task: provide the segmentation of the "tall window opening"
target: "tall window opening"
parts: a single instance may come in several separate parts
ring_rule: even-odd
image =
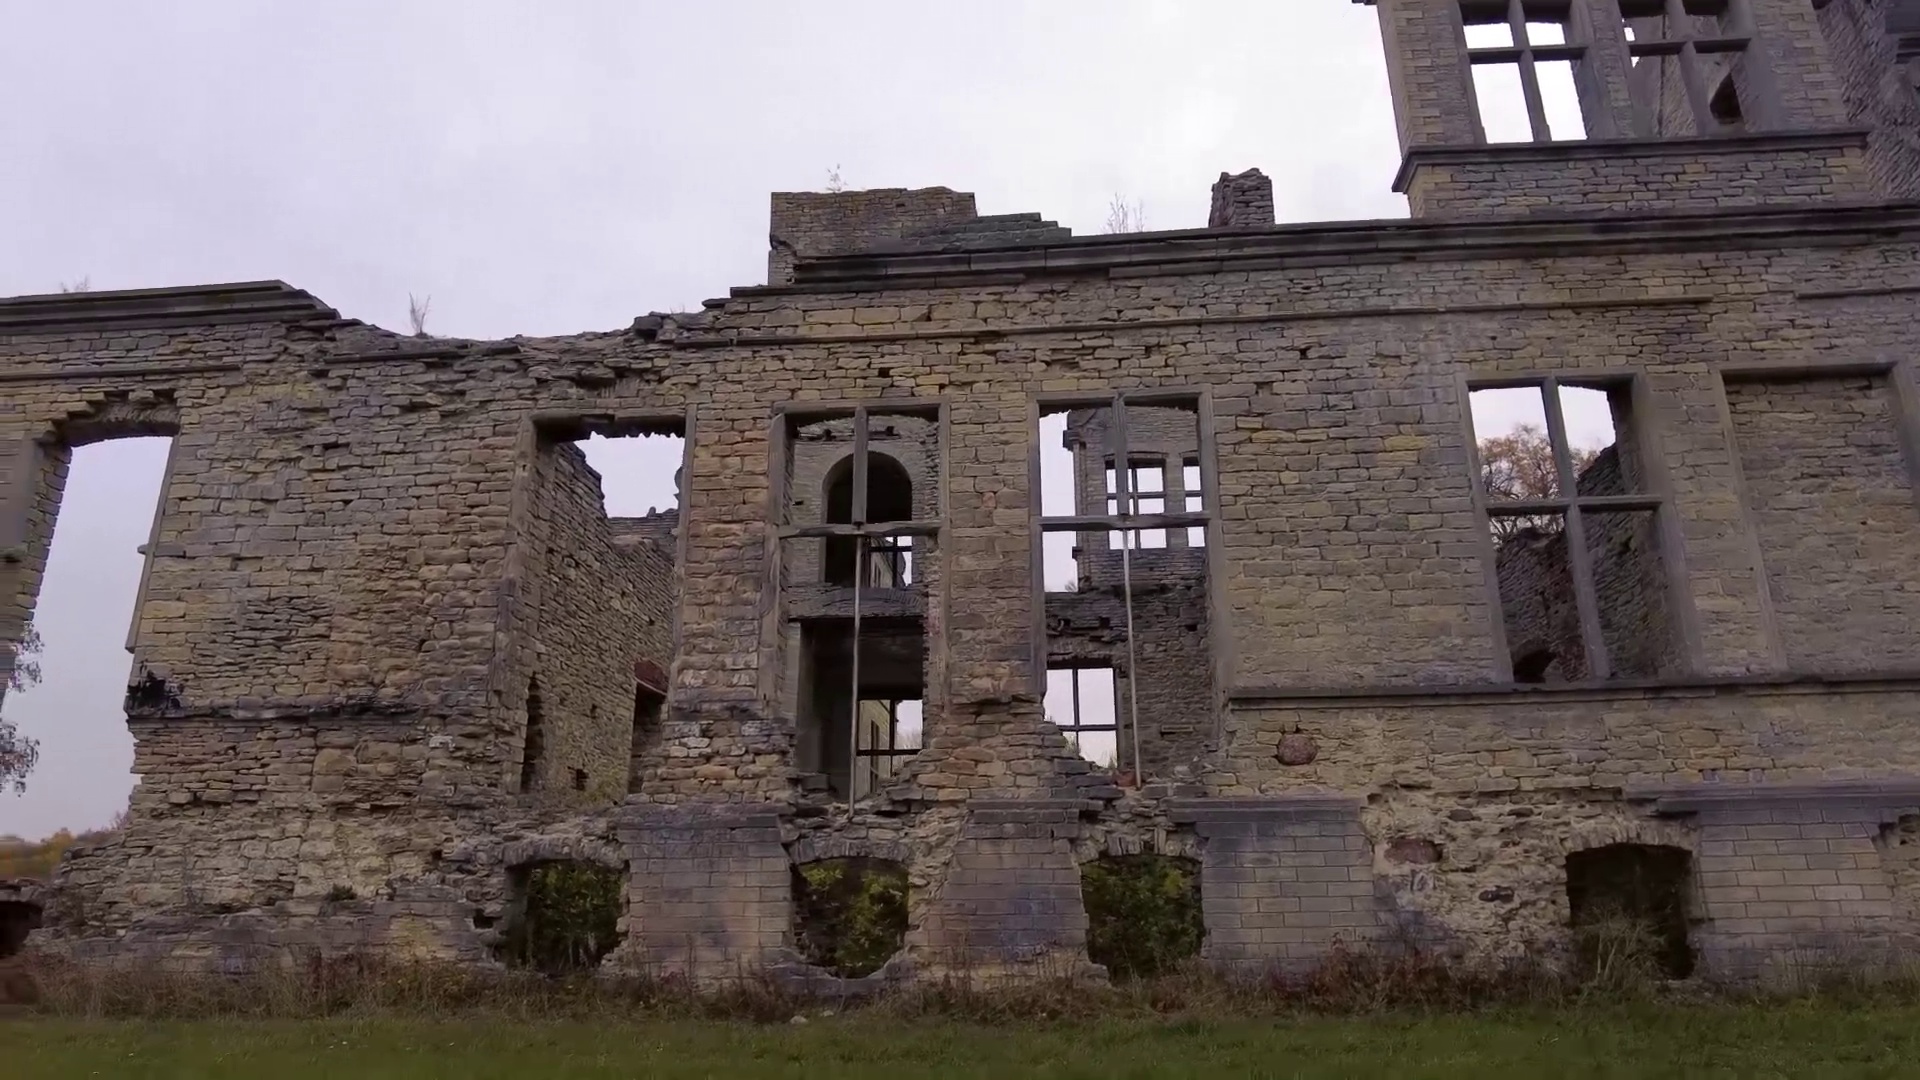
[[[525,794],[534,791],[539,780],[540,769],[545,750],[544,709],[539,683],[537,678],[530,680],[524,706],[525,715],[519,780],[519,790]]]
[[[1211,654],[1208,543],[1214,520],[1212,437],[1201,396],[1185,391],[1144,391],[1095,398],[1049,395],[1041,397],[1035,466],[1041,487],[1033,533],[1042,598],[1035,668],[1046,673],[1045,711],[1075,749],[1094,762],[1140,778],[1196,759],[1212,728],[1213,658]]]
[[[940,531],[941,409],[937,403],[781,409],[775,428],[776,587],[782,613],[781,646],[789,660],[779,686],[780,709],[795,718],[795,765],[803,792],[849,803],[881,795],[925,744],[927,670],[926,603]]]
[[[7,831],[29,838],[104,827],[125,809],[136,784],[134,742],[127,724],[128,692],[156,635],[179,630],[186,615],[170,580],[155,581],[156,568],[178,567],[179,509],[168,505],[179,415],[165,395],[145,404],[114,396],[97,404],[92,415],[73,418],[42,438],[24,438],[0,448],[0,548],[15,551],[20,558],[0,566],[0,699],[0,798],[6,802]]]
[[[1461,9],[1483,139],[1490,143],[1566,141],[1588,137],[1576,78],[1588,50],[1584,41],[1570,40],[1571,0],[1462,0]]]
[[[1547,377],[1480,384],[1470,390],[1470,424],[1476,440],[1475,500],[1485,517],[1510,676],[1520,682],[1574,682],[1653,677],[1681,668],[1667,580],[1662,499],[1654,492],[1634,431],[1634,387],[1631,381]]]
[[[1631,85],[1639,134],[1646,137],[1737,133],[1746,129],[1748,111],[1745,100],[1752,91],[1748,67],[1753,25],[1746,0],[1619,0],[1623,35],[1635,69]]]
[[[824,581],[830,585],[851,586],[858,566],[863,586],[871,588],[899,588],[912,583],[912,535],[877,535],[863,541],[857,536],[825,537]],[[906,467],[885,453],[869,451],[866,475],[865,523],[880,524],[911,521],[913,517],[913,480]],[[851,525],[854,520],[854,461],[851,452],[830,471],[825,492],[826,519],[829,524]],[[856,557],[863,545],[866,549],[864,559]]]
[[[634,696],[627,790],[630,795],[641,791],[648,755],[657,748],[661,735],[662,716],[666,695],[662,686],[639,680],[636,684]]]
[[[657,744],[676,647],[682,507],[694,415],[687,409],[542,422],[525,516],[517,523],[526,565],[516,603],[521,672],[539,672],[546,749],[556,760],[541,766],[536,785],[585,792],[589,801],[611,801],[634,789],[643,767],[641,758]],[[659,699],[646,709],[636,709],[636,682],[644,682]],[[554,655],[568,658],[564,666],[541,660]],[[584,783],[568,783],[584,773]]]

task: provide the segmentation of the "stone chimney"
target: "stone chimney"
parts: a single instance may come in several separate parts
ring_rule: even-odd
[[[1223,172],[1212,189],[1212,201],[1208,228],[1237,228],[1271,226],[1276,223],[1271,181],[1256,168],[1234,175]]]

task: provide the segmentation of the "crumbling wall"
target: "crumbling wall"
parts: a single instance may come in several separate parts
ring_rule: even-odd
[[[1140,727],[1140,759],[1146,777],[1165,777],[1177,769],[1191,769],[1203,756],[1213,736],[1214,706],[1204,587],[1195,582],[1141,584],[1134,589],[1132,630],[1135,640],[1130,658],[1127,640],[1129,630],[1125,598],[1114,588],[1052,594],[1045,600],[1049,666],[1101,666],[1113,668],[1119,676],[1114,702],[1123,762],[1132,760],[1128,731],[1131,720],[1130,688],[1136,694]]]
[[[1920,647],[1911,630],[1920,623],[1920,554],[1913,541],[1920,517],[1895,418],[1895,396],[1884,375],[1730,382],[1725,389],[1750,518],[1754,527],[1779,640],[1789,667],[1797,671],[1859,671],[1920,666]]]

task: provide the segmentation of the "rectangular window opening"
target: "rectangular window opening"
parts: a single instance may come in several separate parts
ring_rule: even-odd
[[[1473,84],[1484,136],[1487,142],[1492,144],[1532,142],[1533,134],[1518,64],[1475,63],[1472,67]]]
[[[1569,60],[1539,61],[1536,66],[1540,83],[1543,104],[1551,136],[1556,141],[1574,141],[1587,139],[1588,133],[1577,86],[1574,62]]]
[[[927,587],[939,568],[942,419],[937,402],[785,410],[777,418],[783,492],[774,520],[783,611],[782,647],[798,653],[781,686],[781,708],[795,717],[794,767],[802,791],[843,803],[880,795],[924,744],[924,704],[929,652],[926,615]]]
[[[1675,665],[1665,576],[1656,521],[1660,501],[1649,492],[1632,430],[1632,383],[1624,380],[1569,377],[1479,387],[1469,393],[1480,473],[1475,479],[1486,512],[1512,677],[1519,682],[1582,682],[1669,674]]]
[[[171,620],[190,616],[146,608],[150,585],[181,596],[157,575],[169,562],[157,554],[172,528],[166,510],[174,440],[147,424],[125,433],[88,432],[78,446],[19,440],[8,449],[18,456],[0,467],[27,481],[16,485],[21,501],[0,504],[0,534],[24,550],[25,597],[31,606],[25,626],[5,628],[20,635],[6,647],[14,687],[4,691],[4,713],[19,737],[36,741],[39,753],[24,794],[0,785],[11,830],[30,836],[106,825],[126,807],[139,779],[133,775],[134,743],[125,718],[129,682],[138,679],[148,635],[184,625]],[[228,541],[218,557],[233,564],[223,588],[252,573],[244,541]],[[274,645],[258,658],[263,665],[277,658]]]
[[[1120,763],[1121,704],[1118,673],[1110,666],[1048,668],[1044,707],[1046,718],[1065,734],[1070,745],[1091,762],[1104,767],[1114,767]]]

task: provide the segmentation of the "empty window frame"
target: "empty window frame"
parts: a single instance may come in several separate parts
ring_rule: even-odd
[[[922,702],[918,700],[868,700],[859,701],[856,711],[856,739],[852,785],[853,799],[857,800],[868,796],[888,783],[906,760],[919,753],[923,747],[923,721]]]
[[[1586,137],[1574,80],[1576,68],[1586,57],[1587,44],[1572,37],[1571,0],[1460,0],[1469,62],[1471,66],[1483,142],[1543,142]],[[1524,123],[1503,108],[1499,99],[1516,95],[1524,105]]]
[[[1121,699],[1117,672],[1111,666],[1057,666],[1048,670],[1045,706],[1047,718],[1065,734],[1070,746],[1097,765],[1112,766],[1118,763],[1120,744],[1119,708]]]
[[[1137,671],[1134,609],[1136,573],[1143,584],[1164,573],[1205,573],[1210,592],[1218,586],[1211,568],[1172,548],[1206,548],[1215,517],[1211,406],[1205,396],[1189,389],[1116,392],[1106,397],[1051,393],[1039,395],[1036,419],[1068,412],[1069,445],[1076,446],[1076,462],[1087,462],[1093,471],[1076,486],[1080,494],[1069,514],[1036,498],[1033,541],[1035,585],[1045,586],[1045,537],[1066,533],[1080,536],[1079,552],[1095,546],[1105,558],[1081,562],[1080,586],[1116,589],[1123,603],[1126,651],[1120,666]],[[1116,763],[1136,765],[1141,761],[1137,692],[1132,679],[1127,679],[1124,699],[1116,700]],[[1038,677],[1049,671],[1044,587],[1037,595],[1033,669]],[[1036,423],[1033,468],[1035,483],[1043,485],[1040,428]],[[1151,450],[1135,449],[1132,417],[1139,418],[1139,437]],[[1109,535],[1106,541],[1089,540],[1100,532]]]
[[[1468,389],[1474,503],[1486,517],[1490,562],[1500,580],[1490,584],[1495,609],[1504,620],[1512,679],[1541,683],[1558,647],[1575,637],[1574,655],[1561,660],[1580,682],[1657,674],[1673,665],[1674,612],[1667,603],[1665,518],[1662,500],[1645,482],[1631,419],[1636,386],[1631,377],[1565,379],[1546,376],[1470,382]],[[1569,622],[1564,632],[1548,629],[1535,642],[1518,638],[1507,545],[1515,555],[1526,555],[1529,547],[1549,554],[1526,557],[1533,570],[1521,601],[1547,610],[1560,601],[1547,593],[1571,592],[1572,607],[1563,621],[1550,613],[1534,613],[1544,623]],[[1611,431],[1611,445],[1574,449],[1565,403],[1571,396],[1583,410],[1611,410],[1612,416],[1581,417],[1584,426]],[[1480,395],[1517,399],[1504,406],[1519,421],[1504,433],[1482,416]],[[1503,438],[1518,439],[1519,450],[1498,448]],[[1539,417],[1543,433],[1524,414]]]
[[[1752,39],[1752,22],[1746,0],[1618,0],[1628,50],[1637,71],[1643,58],[1655,58],[1678,82],[1684,108],[1693,121],[1694,132],[1704,135],[1736,133],[1745,130],[1747,111],[1739,97],[1744,80],[1736,79]],[[1665,134],[1670,126],[1664,121],[1665,87],[1658,80],[1636,80],[1634,86],[1641,94],[1658,93],[1664,100],[1635,100],[1642,136]]]
[[[935,488],[941,482],[938,458],[946,426],[945,407],[938,402],[908,402],[776,410],[772,505],[776,544],[769,560],[769,586],[779,589],[786,547],[795,543],[815,545],[823,555],[820,568],[826,584],[849,588],[847,665],[848,713],[843,725],[831,721],[825,738],[837,741],[849,764],[848,793],[854,801],[870,793],[922,747],[921,702],[904,696],[878,696],[863,680],[861,668],[863,622],[875,591],[903,588],[918,581],[916,541],[935,545],[943,524],[938,518],[917,516],[914,508],[939,505],[937,490],[920,491],[898,460],[872,448],[877,423],[909,417],[932,431],[922,488]],[[852,449],[826,474],[820,520],[798,524],[791,522],[796,440],[805,431],[826,421],[844,421]]]
[[[1130,460],[1124,487],[1127,492],[1128,510],[1131,515],[1162,515],[1167,509],[1166,461],[1163,457],[1137,456]],[[1134,549],[1167,547],[1168,531],[1164,528],[1108,532],[1109,550],[1119,550],[1124,543],[1131,543]],[[1105,466],[1106,512],[1110,517],[1120,514],[1123,485],[1110,458]]]

